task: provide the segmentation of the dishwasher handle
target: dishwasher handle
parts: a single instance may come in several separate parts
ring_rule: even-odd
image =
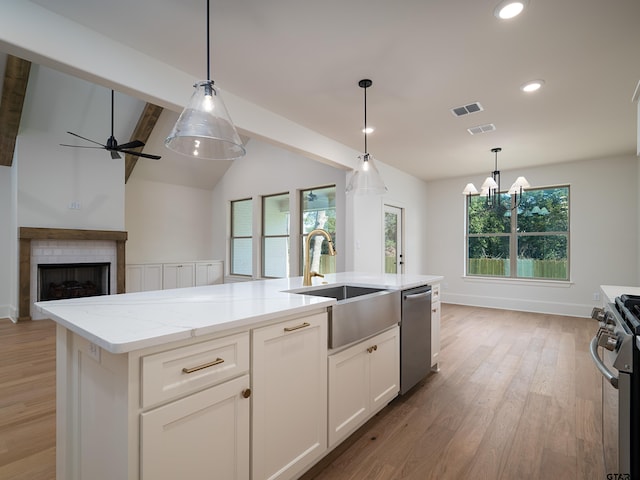
[[[598,348],[598,335],[593,337],[590,343],[590,350],[591,356],[596,366],[600,372],[614,388],[618,389],[618,378],[609,370],[600,357],[597,350]]]
[[[421,293],[411,294],[405,294],[403,298],[405,299],[403,300],[416,300],[420,299],[429,298],[431,295],[431,290],[427,290],[427,291]]]

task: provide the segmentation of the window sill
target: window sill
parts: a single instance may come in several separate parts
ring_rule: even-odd
[[[494,277],[472,276],[464,276],[463,274],[462,279],[465,281],[481,283],[491,283],[507,285],[517,285],[522,286],[527,285],[548,287],[557,288],[569,288],[575,283],[571,281],[557,280],[534,279],[520,278],[506,278]]]

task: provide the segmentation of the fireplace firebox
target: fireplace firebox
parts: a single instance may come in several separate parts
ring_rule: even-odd
[[[69,264],[38,264],[38,301],[54,300],[104,295],[108,295],[110,291],[110,263],[71,263]]]

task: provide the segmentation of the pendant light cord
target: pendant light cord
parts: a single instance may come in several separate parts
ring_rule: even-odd
[[[364,134],[365,150],[365,155],[368,155],[367,140],[367,88],[365,85],[364,90],[364,130],[365,136]]]
[[[206,24],[207,46],[207,81],[211,82],[210,67],[210,0],[207,0],[207,20]]]
[[[114,135],[114,91],[112,88],[111,93],[111,136],[113,139]]]

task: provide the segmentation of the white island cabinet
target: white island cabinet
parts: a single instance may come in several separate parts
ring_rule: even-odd
[[[334,447],[386,405],[398,395],[400,380],[399,357],[399,327],[395,327],[328,357],[329,395],[329,446]]]
[[[298,318],[253,330],[252,383],[253,387],[252,404],[253,417],[252,446],[252,480],[293,479],[323,456],[327,448],[327,313]]]
[[[57,323],[56,379],[57,383],[56,466],[58,480],[162,480],[212,478],[228,480],[286,480],[299,478],[341,441],[397,395],[399,380],[398,326],[346,347],[328,352],[328,307],[335,305],[336,299],[300,294],[302,277],[173,289],[35,303],[37,308]],[[400,290],[438,283],[443,277],[415,275],[365,274],[350,272],[326,275],[323,282]]]

